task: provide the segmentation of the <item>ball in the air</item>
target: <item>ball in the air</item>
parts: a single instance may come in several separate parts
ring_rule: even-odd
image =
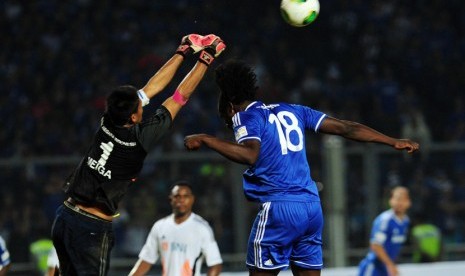
[[[289,24],[296,27],[301,27],[306,26],[315,21],[319,13],[320,9],[320,4],[318,0],[282,0],[280,6],[282,18]]]

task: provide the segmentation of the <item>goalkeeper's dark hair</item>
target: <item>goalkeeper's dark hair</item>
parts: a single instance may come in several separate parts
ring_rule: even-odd
[[[122,126],[129,122],[132,114],[137,112],[137,110],[139,103],[139,98],[137,94],[137,88],[130,85],[124,85],[114,88],[110,94],[107,98],[106,103],[106,112],[113,123],[118,126]]]
[[[220,89],[219,108],[221,110],[230,102],[235,105],[241,104],[245,101],[254,101],[256,98],[256,94],[258,89],[257,82],[257,77],[252,67],[240,60],[230,59],[216,68],[215,75],[216,83]]]

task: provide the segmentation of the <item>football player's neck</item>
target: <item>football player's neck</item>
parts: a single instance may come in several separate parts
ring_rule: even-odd
[[[396,210],[398,209],[393,208],[394,213],[397,218],[402,219],[406,216],[406,212],[401,210]]]
[[[179,213],[174,213],[174,219],[176,224],[178,224],[182,223],[188,219],[192,212],[190,210],[189,212]]]
[[[248,107],[251,102],[252,101],[246,101],[242,102],[242,103],[238,105],[234,105],[234,110],[237,112],[243,111]]]

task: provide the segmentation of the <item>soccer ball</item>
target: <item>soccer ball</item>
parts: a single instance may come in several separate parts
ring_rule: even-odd
[[[320,8],[320,4],[318,0],[282,0],[280,8],[283,19],[289,24],[296,27],[301,27],[306,26],[313,22],[317,17],[319,13]]]

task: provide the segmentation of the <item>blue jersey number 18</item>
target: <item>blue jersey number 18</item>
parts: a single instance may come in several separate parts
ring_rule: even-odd
[[[298,124],[298,120],[293,113],[286,111],[282,111],[275,114],[271,113],[269,116],[269,122],[276,125],[281,147],[281,151],[283,155],[287,154],[289,150],[295,152],[303,150],[303,133],[301,129]],[[295,144],[291,141],[290,136],[294,130],[298,136],[297,144]],[[290,124],[289,125],[288,120],[290,120]]]

